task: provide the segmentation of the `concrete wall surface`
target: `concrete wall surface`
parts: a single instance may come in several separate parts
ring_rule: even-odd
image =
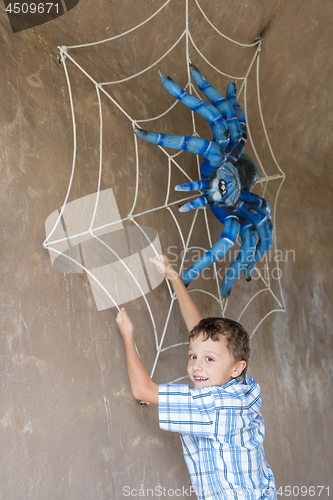
[[[83,0],[51,4],[63,8],[49,20],[26,13],[8,16],[8,2],[0,2],[0,147],[1,189],[0,472],[0,500],[83,500],[122,499],[130,489],[138,498],[158,486],[171,498],[174,490],[191,486],[178,435],[159,430],[157,407],[137,404],[130,391],[123,343],[115,322],[117,308],[112,305],[97,307],[93,278],[79,267],[71,268],[44,247],[46,219],[68,203],[55,233],[68,238],[70,232],[86,231],[84,239],[66,240],[61,250],[93,268],[117,264],[118,258],[106,256],[92,244],[82,202],[95,196],[98,189],[115,197],[103,207],[122,219],[117,236],[104,232],[101,237],[116,240],[121,253],[129,243],[128,257],[137,254],[133,269],[141,266],[145,292],[132,300],[125,300],[135,284],[117,285],[112,293],[127,292],[123,302],[135,325],[137,349],[149,373],[157,359],[153,377],[156,383],[169,382],[186,375],[187,345],[171,346],[188,340],[177,303],[172,303],[167,283],[155,281],[144,261],[145,240],[140,243],[134,227],[148,227],[179,271],[186,238],[191,235],[185,266],[220,236],[223,228],[209,210],[184,213],[177,212],[183,195],[172,188],[177,184],[198,179],[198,165],[194,154],[184,153],[170,160],[159,147],[133,138],[133,122],[151,131],[191,136],[193,132],[192,114],[181,104],[176,105],[161,83],[158,70],[184,87],[188,81],[187,62],[189,58],[222,94],[228,82],[236,77],[239,90],[252,60],[253,64],[239,101],[246,109],[253,147],[248,140],[246,153],[260,158],[260,180],[253,192],[268,199],[272,209],[276,240],[267,259],[260,262],[252,283],[239,278],[227,302],[218,302],[218,287],[229,261],[217,263],[218,281],[212,267],[188,287],[203,316],[226,316],[241,321],[252,335],[252,352],[249,373],[261,384],[262,410],[266,425],[265,452],[283,496],[291,485],[291,498],[325,498],[333,495],[332,470],[332,269],[332,193],[333,57],[333,2],[310,0],[169,0]],[[272,151],[267,142],[258,107],[256,46],[247,46],[262,34],[259,70],[260,105]],[[211,140],[209,126],[200,117],[195,120],[197,134]],[[71,103],[65,69],[71,86],[76,132],[74,149]],[[100,177],[100,110],[102,109],[102,168]],[[157,355],[156,344],[160,344],[164,332],[162,348],[171,347]],[[62,62],[58,46],[69,47]],[[107,43],[72,48],[110,38]]]

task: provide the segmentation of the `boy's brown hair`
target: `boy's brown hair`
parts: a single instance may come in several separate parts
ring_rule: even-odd
[[[222,334],[226,339],[227,347],[233,356],[236,362],[242,360],[246,361],[246,366],[240,376],[242,377],[244,384],[250,355],[250,340],[249,335],[243,326],[239,323],[231,319],[216,317],[202,319],[190,332],[189,338],[195,338],[203,333],[205,341],[209,338],[214,341],[219,341],[219,338]]]

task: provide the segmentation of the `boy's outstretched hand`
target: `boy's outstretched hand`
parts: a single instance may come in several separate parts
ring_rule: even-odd
[[[153,263],[160,274],[165,274],[166,279],[167,279],[171,280],[179,278],[178,274],[173,267],[166,256],[165,255],[161,255],[158,257],[152,257],[149,259],[151,263]]]
[[[139,357],[135,347],[133,330],[134,330],[132,322],[125,309],[123,307],[119,312],[116,318],[116,322],[124,341],[126,353],[128,371],[132,392],[135,398],[139,400],[155,404],[158,404],[158,385],[153,382],[144,367]]]
[[[160,255],[158,258],[154,257],[149,259],[151,263],[155,265],[156,268],[161,274],[165,274],[166,279],[170,280],[172,286],[178,300],[182,315],[188,330],[190,332],[195,325],[202,319],[201,315],[180,278],[178,274],[173,267],[165,255]]]
[[[133,330],[134,330],[132,322],[125,309],[126,308],[122,308],[118,313],[116,319],[116,323],[124,339],[124,340],[129,339],[133,339]]]

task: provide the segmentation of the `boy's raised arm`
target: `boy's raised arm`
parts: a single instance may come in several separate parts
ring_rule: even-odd
[[[150,259],[160,273],[165,274],[166,279],[170,280],[174,291],[177,297],[182,315],[189,333],[195,325],[202,319],[202,317],[185,286],[182,282],[178,274],[170,263],[166,256],[163,255],[158,258],[156,257]]]
[[[138,355],[134,342],[133,325],[125,309],[123,307],[116,317],[116,322],[124,340],[127,362],[128,374],[133,395],[136,399],[154,404],[158,404],[158,385],[151,380]],[[165,277],[170,280],[180,306],[181,312],[187,328],[189,332],[202,319],[201,315],[177,273],[168,260],[166,256],[160,256],[160,258],[151,258],[150,260],[156,267],[159,272],[165,274]]]
[[[128,374],[133,395],[136,399],[158,405],[158,385],[152,381],[141,361],[136,350],[134,342],[133,327],[132,323],[125,309],[123,307],[118,314],[116,320],[117,325],[123,337],[126,351]]]

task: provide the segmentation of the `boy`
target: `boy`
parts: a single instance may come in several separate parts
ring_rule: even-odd
[[[190,333],[189,358],[187,371],[193,385],[193,390],[187,385],[176,385],[172,384],[158,385],[152,381],[142,364],[135,349],[132,323],[124,308],[118,313],[116,321],[124,340],[127,359],[128,372],[133,395],[137,399],[159,405],[159,422],[162,429],[181,433],[184,457],[189,471],[194,491],[200,500],[234,499],[257,500],[261,499],[272,500],[277,499],[273,474],[266,461],[263,448],[264,424],[260,411],[260,390],[258,385],[246,372],[250,352],[249,347],[249,336],[243,327],[235,321],[222,318],[211,318],[203,319],[178,275],[164,255],[160,259],[155,258],[151,259],[160,273],[165,273],[166,278],[170,280],[177,297],[183,318]]]

